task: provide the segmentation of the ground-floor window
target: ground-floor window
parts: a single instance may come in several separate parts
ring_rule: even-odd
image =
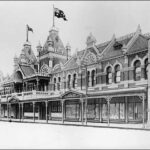
[[[129,103],[128,106],[128,116],[129,120],[142,120],[143,116],[142,107],[142,103],[138,103],[134,102],[136,103]]]
[[[107,104],[102,104],[102,119],[107,119],[108,117],[108,108]]]
[[[60,113],[62,111],[61,102],[59,101],[54,101],[56,102],[52,102],[51,105],[51,112],[54,113]]]
[[[80,117],[80,110],[81,112],[80,107],[80,103],[77,101],[66,101],[65,106],[65,115],[66,119],[79,119]]]
[[[125,104],[123,103],[110,103],[110,119],[125,119]]]

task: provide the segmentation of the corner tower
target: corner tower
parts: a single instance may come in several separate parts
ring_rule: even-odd
[[[60,64],[60,63],[64,64],[67,60],[68,54],[68,50],[65,48],[63,43],[59,35],[59,32],[57,28],[56,27],[52,27],[49,32],[49,34],[43,47],[39,54],[39,67],[42,72],[43,65],[44,66],[46,66],[50,69],[48,70],[52,70],[52,69],[56,64]]]

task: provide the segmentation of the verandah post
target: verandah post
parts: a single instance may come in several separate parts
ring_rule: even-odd
[[[47,124],[48,122],[48,101],[45,101],[46,113],[45,111],[46,119]]]
[[[7,103],[7,117],[9,120],[9,103]]]
[[[143,108],[143,128],[145,128],[145,109],[144,111],[145,107],[144,104],[145,106],[145,96],[143,94],[142,98]]]
[[[128,98],[129,97],[125,96],[125,123],[128,123]]]
[[[33,102],[33,120],[35,123],[35,102]]]
[[[107,105],[107,115],[108,113],[107,117],[108,127],[110,124],[110,103],[111,97],[107,96],[109,97],[106,97]]]
[[[24,103],[22,103],[22,122],[24,118]]]
[[[61,100],[62,106],[62,124],[64,124],[64,100]]]
[[[21,112],[20,103],[18,103],[19,107],[19,119],[21,122]]]

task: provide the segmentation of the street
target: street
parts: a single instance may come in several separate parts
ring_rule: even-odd
[[[9,148],[13,149],[30,148],[40,149],[49,148],[47,149],[54,148],[69,149],[74,148],[79,149],[84,148],[86,149],[91,148],[89,149],[96,148],[100,149],[109,148],[114,149],[119,148],[117,149],[126,148],[133,148],[137,149],[139,148],[143,149],[146,148],[150,148],[150,131],[132,130],[123,129],[101,128],[88,127],[76,126],[54,125],[48,124],[42,124],[26,123],[4,122],[0,122],[0,149]]]

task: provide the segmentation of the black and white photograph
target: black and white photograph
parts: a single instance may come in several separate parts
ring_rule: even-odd
[[[150,1],[0,1],[0,149],[150,149],[150,43]]]

